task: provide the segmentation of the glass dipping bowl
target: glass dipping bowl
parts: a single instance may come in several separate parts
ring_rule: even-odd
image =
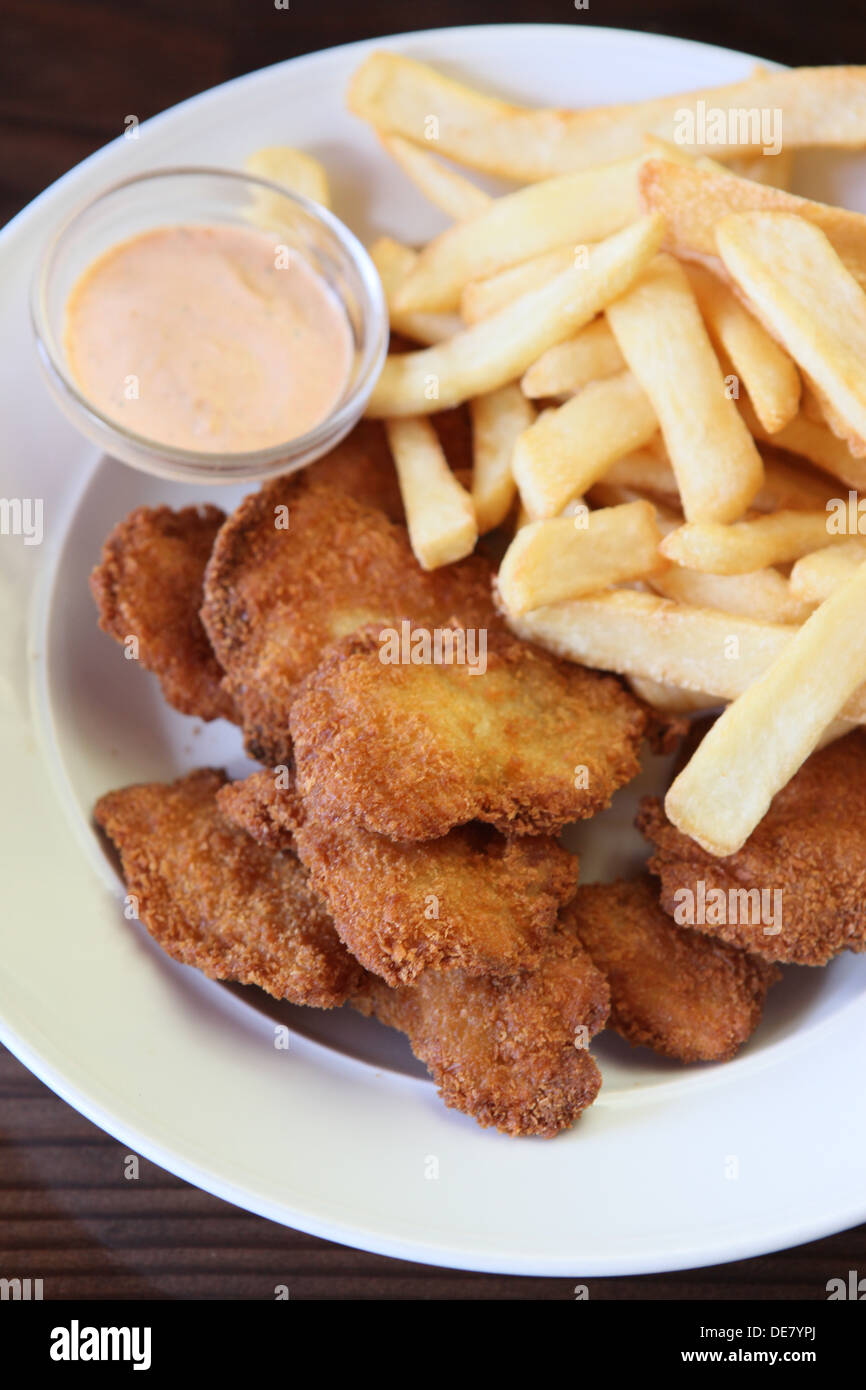
[[[229,170],[190,167],[160,169],[117,183],[69,216],[43,252],[32,287],[31,315],[41,369],[52,396],[76,428],[105,453],[143,471],[171,480],[215,483],[264,478],[299,468],[331,450],[360,419],[381,369],[388,346],[388,316],[379,276],[367,252],[347,227],[323,207],[268,180]],[[279,242],[306,259],[343,306],[353,339],[354,354],[344,391],[328,416],[302,435],[253,451],[221,453],[175,447],[130,431],[91,404],[72,377],[63,343],[66,309],[70,293],[83,272],[114,245],[153,229],[187,224],[240,226],[278,234]]]

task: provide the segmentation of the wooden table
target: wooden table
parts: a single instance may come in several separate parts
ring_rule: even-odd
[[[142,1160],[138,1182],[123,1177],[125,1149],[73,1111],[0,1048],[0,1274],[44,1279],[45,1298],[154,1299],[175,1298],[272,1299],[275,1283],[288,1284],[293,1299],[571,1299],[573,1282],[588,1282],[592,1299],[825,1299],[825,1282],[854,1268],[866,1273],[866,1227],[772,1256],[685,1273],[609,1280],[537,1279],[454,1273],[354,1251],[281,1228],[209,1196]],[[5,221],[59,175],[122,131],[126,114],[146,118],[216,83],[297,54],[403,28],[412,19],[400,3],[322,4],[320,0],[290,0],[290,10],[278,10],[267,0],[184,0],[179,6],[160,0],[37,0],[2,0],[0,59],[0,222]],[[567,0],[499,1],[431,0],[416,20],[428,26],[530,19],[627,27],[705,40],[792,63],[866,62],[866,34],[858,5],[829,0],[805,24],[786,0],[729,0],[723,5],[682,0],[590,0],[590,11],[575,12]]]

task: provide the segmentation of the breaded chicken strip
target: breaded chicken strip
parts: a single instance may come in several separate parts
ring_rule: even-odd
[[[618,681],[554,657],[501,631],[488,632],[485,672],[465,664],[383,664],[376,631],[368,629],[335,646],[299,691],[290,716],[299,792],[317,820],[340,825],[355,824],[400,841],[442,837],[451,827],[478,819],[515,834],[556,833],[565,823],[592,815],[607,805],[614,791],[638,772],[638,750],[647,717]]]
[[[173,959],[202,969],[209,977],[259,985],[274,997],[325,1008],[340,1004],[358,987],[364,973],[342,946],[329,916],[307,884],[307,874],[295,858],[262,848],[222,815],[215,796],[226,779],[221,772],[203,768],[171,784],[156,783],[129,787],[105,794],[96,804],[94,816],[118,848],[128,892],[138,900],[138,914],[155,940]]]
[[[444,626],[454,619],[472,627],[500,626],[492,608],[490,563],[477,555],[432,573],[422,572],[411,550],[406,529],[389,521],[381,511],[365,506],[301,473],[275,480],[245,500],[219,533],[206,573],[202,619],[226,676],[226,685],[241,710],[248,751],[255,759],[272,766],[289,762],[288,713],[300,681],[316,667],[329,644],[368,623],[397,626],[405,619],[433,628]]]
[[[594,962],[608,979],[611,995],[610,1025],[633,1045],[644,1044],[660,1054],[686,1062],[730,1059],[756,1028],[760,1020],[767,990],[780,972],[762,960],[736,948],[676,925],[659,904],[657,882],[646,874],[637,880],[583,886],[560,917],[564,928],[574,931]]]
[[[811,755],[773,800],[768,811],[739,851],[726,857],[713,857],[669,822],[659,799],[644,798],[637,820],[638,827],[655,848],[648,867],[661,878],[661,902],[669,913],[685,903],[682,889],[696,898],[721,890],[726,908],[707,912],[709,922],[695,922],[694,927],[774,961],[819,966],[847,948],[858,953],[866,950],[866,731],[855,731]]]
[[[425,970],[457,967],[470,975],[507,973],[531,965],[554,924],[559,908],[573,896],[577,885],[578,861],[547,835],[510,840],[479,824],[457,828],[439,840],[401,845],[357,827],[325,825],[309,815],[293,792],[276,790],[274,774],[263,772],[221,789],[218,798],[222,811],[264,843],[293,848],[310,873],[311,885],[327,905],[341,939],[364,966],[393,985],[410,984]]]
[[[115,527],[105,542],[101,561],[91,574],[91,588],[98,607],[102,629],[121,643],[134,636],[139,640],[139,661],[158,676],[167,701],[183,713],[207,720],[222,717],[239,723],[239,716],[222,683],[223,673],[199,617],[203,596],[204,571],[225,513],[216,507],[204,505],[174,511],[168,507],[138,508]],[[308,476],[381,511],[398,522],[404,515],[397,476],[381,422],[363,421],[333,450],[308,468]]]
[[[156,673],[167,701],[182,713],[209,720],[220,717],[237,720],[232,699],[222,686],[222,671],[199,618],[205,565],[226,514],[216,507],[203,505],[174,511],[168,507],[138,508],[116,525],[104,544],[101,561],[91,574],[90,587],[99,611],[99,626],[121,644],[132,636],[138,640],[138,658],[144,667]]]
[[[575,939],[553,930],[536,969],[501,979],[465,977],[460,971],[426,972],[416,986],[395,991],[362,970],[339,940],[326,913],[308,889],[304,870],[291,855],[265,848],[224,818],[215,802],[224,774],[206,768],[170,784],[141,785],[106,794],[97,804],[95,816],[119,848],[128,891],[138,898],[139,912],[155,941],[176,959],[199,968],[212,977],[256,984],[279,998],[328,1008],[348,997],[357,1009],[407,1033],[416,1055],[428,1065],[446,1103],[508,1133],[552,1135],[568,1125],[596,1096],[601,1077],[584,1044],[602,1027],[609,1007],[606,983]]]
[[[609,1002],[607,983],[574,937],[555,930],[534,969],[508,977],[469,978],[459,971],[426,971],[413,986],[394,989],[370,976],[363,990],[350,1001],[357,1008],[406,1033],[416,1056],[428,1066],[446,1105],[471,1115],[483,1126],[494,1126],[506,1134],[551,1137],[565,1128],[596,1098],[602,1079],[585,1043],[604,1026]]]
[[[228,782],[218,792],[218,802],[224,814],[262,846],[297,853],[295,831],[303,816],[302,804],[298,795],[292,767],[285,766],[273,771],[264,769],[238,781]]]

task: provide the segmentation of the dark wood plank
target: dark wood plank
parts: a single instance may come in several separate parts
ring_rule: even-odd
[[[613,1280],[583,1279],[578,1269],[570,1279],[525,1278],[446,1271],[347,1249],[270,1223],[198,1190],[142,1159],[137,1181],[124,1178],[125,1149],[53,1095],[6,1051],[0,1048],[0,1269],[8,1276],[43,1278],[46,1299],[273,1299],[276,1284],[288,1284],[292,1299],[455,1299],[572,1300],[576,1283],[587,1283],[590,1299],[824,1299],[828,1279],[855,1269],[866,1270],[866,1227],[787,1252],[705,1270]]]

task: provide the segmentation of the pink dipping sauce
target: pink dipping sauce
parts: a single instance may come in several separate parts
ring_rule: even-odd
[[[65,349],[72,377],[90,404],[121,427],[162,444],[197,451],[228,454],[270,448],[295,439],[323,421],[340,401],[350,373],[354,348],[351,327],[339,300],[304,257],[280,244],[277,237],[248,227],[189,225],[154,229],[114,246],[85,270],[70,294],[66,312]]]

